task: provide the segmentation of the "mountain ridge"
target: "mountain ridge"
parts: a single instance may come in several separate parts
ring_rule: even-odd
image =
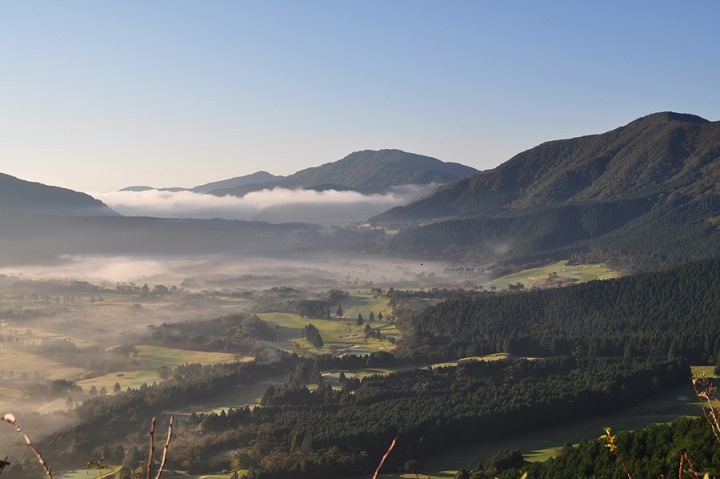
[[[293,174],[274,181],[243,185],[236,188],[221,188],[209,192],[213,194],[242,196],[252,191],[275,188],[296,189],[316,189],[323,185],[337,185],[346,189],[367,193],[385,193],[390,187],[411,184],[438,184],[450,182],[477,172],[474,168],[456,163],[449,163],[427,156],[402,151],[395,149],[384,149],[380,150],[363,150],[354,152],[339,160],[314,167],[305,168]]]
[[[643,194],[643,190],[664,190],[669,193],[682,194],[692,193],[691,186],[707,194],[720,194],[720,167],[707,168],[720,158],[720,122],[711,122],[695,115],[662,112],[645,116],[608,132],[569,139],[548,141],[518,154],[499,166],[456,181],[439,188],[437,192],[415,203],[395,208],[374,218],[374,222],[421,219],[430,220],[442,217],[462,217],[484,214],[492,215],[505,211],[569,202],[614,201]],[[423,214],[413,218],[413,211]],[[688,184],[677,189],[682,182]]]
[[[36,214],[70,216],[120,216],[119,214],[103,203],[87,194],[60,187],[51,186],[40,183],[23,180],[7,174],[0,173],[0,214]]]

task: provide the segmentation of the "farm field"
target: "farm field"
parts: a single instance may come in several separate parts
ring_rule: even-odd
[[[188,416],[192,412],[200,412],[209,413],[214,412],[219,414],[222,410],[226,410],[230,408],[242,408],[246,406],[253,406],[259,404],[261,398],[268,387],[272,386],[276,387],[284,385],[288,377],[283,375],[268,378],[254,384],[248,386],[236,387],[231,390],[216,395],[211,403],[193,404],[181,409],[173,411],[166,411],[167,414],[173,414],[177,416]]]
[[[272,312],[259,313],[258,317],[267,322],[275,329],[282,341],[291,342],[304,350],[313,353],[322,353],[331,351],[337,353],[366,354],[375,351],[394,349],[394,345],[386,339],[380,340],[374,338],[365,338],[365,324],[369,324],[373,330],[379,330],[382,335],[398,339],[401,335],[394,323],[384,321],[369,321],[370,311],[376,316],[381,312],[384,318],[389,318],[392,312],[385,299],[379,299],[367,294],[355,294],[342,301],[343,317],[339,318],[335,316],[330,320],[310,318],[304,318],[297,314]],[[319,331],[324,343],[324,347],[320,349],[315,348],[303,338],[303,328],[311,322]],[[364,321],[362,326],[356,326],[358,314],[362,314]],[[337,307],[331,308],[334,316]]]
[[[567,265],[568,261],[564,260],[542,267],[529,269],[494,279],[483,285],[487,289],[494,287],[498,290],[507,289],[510,284],[522,283],[527,290],[533,287],[548,287],[547,281],[550,275],[556,272],[557,276],[553,281],[556,285],[561,283],[563,284],[583,282],[616,278],[620,276],[619,272],[611,269],[604,264],[589,264]]]
[[[138,367],[134,369],[115,372],[92,378],[82,380],[76,382],[86,390],[93,386],[99,389],[104,386],[110,392],[115,383],[119,383],[123,390],[128,387],[137,388],[144,383],[151,384],[155,381],[160,381],[157,370],[162,366],[173,368],[186,363],[197,363],[206,364],[229,363],[238,360],[236,356],[230,353],[183,350],[158,346],[138,345]],[[252,357],[241,357],[240,360],[247,361],[252,360]]]

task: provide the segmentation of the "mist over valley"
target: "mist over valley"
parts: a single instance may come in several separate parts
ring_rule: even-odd
[[[476,474],[514,474],[524,467],[545,470],[525,458],[524,434],[610,415],[625,415],[633,427],[657,422],[633,410],[658,407],[670,421],[693,413],[685,402],[691,365],[712,370],[720,353],[720,343],[713,333],[720,282],[717,176],[718,124],[690,115],[659,112],[597,136],[552,141],[521,153],[494,169],[476,173],[461,168],[458,177],[438,182],[435,169],[448,167],[439,160],[394,150],[356,152],[345,159],[284,177],[251,174],[189,189],[137,187],[92,196],[4,175],[6,201],[0,212],[0,406],[15,413],[59,470],[73,471],[89,457],[102,457],[120,479],[142,472],[142,454],[136,445],[154,415],[166,426],[169,416],[177,418],[168,469],[194,475],[216,473],[225,478],[346,477],[368,474],[394,438],[399,442],[386,467],[411,472],[426,455],[436,461],[433,471],[455,467],[452,451],[472,445],[485,448],[499,429],[524,449],[478,452],[488,464],[474,464]],[[18,477],[30,477],[35,469],[9,430],[0,435]],[[545,438],[544,448],[561,447],[554,438]]]

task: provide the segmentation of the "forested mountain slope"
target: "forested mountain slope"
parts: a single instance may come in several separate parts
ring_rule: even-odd
[[[449,357],[492,353],[502,351],[525,356],[572,354],[580,359],[606,356],[643,357],[667,357],[684,356],[694,363],[715,362],[720,352],[720,338],[717,334],[717,322],[720,315],[720,258],[685,265],[661,272],[643,274],[547,290],[531,291],[519,294],[466,293],[465,297],[446,301],[417,314],[410,322],[413,332],[402,339],[401,347],[419,355],[446,350]]]
[[[448,185],[429,197],[404,207],[399,207],[377,217],[376,221],[431,219],[445,216],[466,217],[480,214],[489,215],[508,210],[515,210],[563,203],[606,202],[665,193],[693,198],[720,193],[720,122],[710,122],[697,116],[666,112],[649,115],[607,133],[544,143],[517,155],[494,169],[481,172]]]
[[[381,249],[385,252],[428,258],[480,261],[534,261],[552,257],[567,258],[573,253],[592,253],[605,259],[617,259],[646,266],[662,262],[675,262],[720,255],[720,122],[711,122],[695,116],[672,113],[658,113],[640,119],[608,133],[546,143],[518,155],[493,170],[485,171],[442,187],[435,193],[409,205],[395,208],[370,220],[375,224],[403,229]]]

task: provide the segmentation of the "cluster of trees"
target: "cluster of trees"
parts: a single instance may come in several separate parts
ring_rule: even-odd
[[[682,453],[687,453],[697,472],[712,470],[720,463],[720,446],[705,418],[680,419],[670,424],[659,424],[633,431],[618,434],[616,438],[617,451],[633,477],[677,477]],[[544,462],[527,463],[522,467],[532,479],[573,479],[579,477],[593,477],[599,479],[614,479],[626,476],[618,459],[602,442],[597,441],[584,441],[575,446],[569,445],[561,449],[556,457]]]
[[[148,326],[148,334],[137,338],[146,343],[186,349],[213,351],[247,352],[255,346],[255,340],[275,340],[275,332],[262,320],[255,315],[239,313],[210,320],[200,321],[187,321],[175,323],[164,323],[158,326],[152,325]]]
[[[325,345],[318,329],[312,324],[309,324],[304,327],[303,334],[304,338],[310,342],[315,348],[321,348]]]
[[[271,478],[336,477],[369,472],[395,436],[399,439],[387,466],[391,470],[401,468],[405,462],[452,447],[561,423],[590,414],[606,412],[635,404],[664,388],[679,384],[687,379],[690,368],[681,360],[640,360],[602,359],[591,361],[566,357],[531,361],[468,362],[456,367],[408,370],[385,376],[371,376],[361,381],[356,378],[345,378],[339,391],[324,383],[313,391],[299,385],[289,385],[279,390],[272,388],[264,407],[211,419],[215,433],[234,440],[227,442],[239,451],[232,462],[236,469],[251,469],[250,478]],[[199,423],[198,434],[206,429],[204,417]]]
[[[122,393],[117,386],[116,394],[91,397],[67,414],[73,417],[77,424],[71,428],[56,433],[43,440],[41,444],[47,460],[55,467],[77,468],[77,464],[84,464],[95,446],[120,443],[137,444],[139,433],[149,430],[150,419],[166,410],[185,406],[190,402],[206,401],[223,391],[242,385],[248,385],[267,377],[290,372],[295,366],[296,361],[292,356],[279,354],[277,362],[264,364],[256,362],[208,365],[188,364],[175,368],[168,379],[158,384],[144,385],[136,389],[129,388]],[[179,468],[182,461],[187,458],[175,451],[173,465]]]
[[[408,321],[412,331],[400,342],[408,353],[422,356],[443,349],[448,357],[459,357],[503,351],[524,356],[545,356],[571,354],[582,359],[608,356],[641,357],[666,357],[683,356],[693,362],[714,364],[720,354],[720,339],[715,332],[720,311],[720,258],[683,265],[666,271],[642,274],[613,280],[595,281],[571,287],[504,295],[474,294],[442,302],[417,314]]]

